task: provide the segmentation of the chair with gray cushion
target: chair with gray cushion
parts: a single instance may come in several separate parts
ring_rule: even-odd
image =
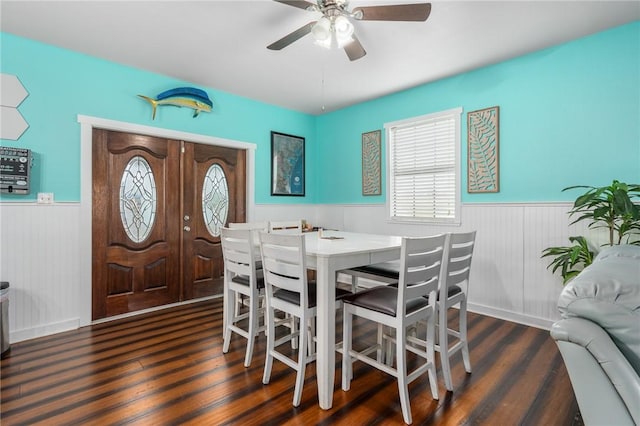
[[[221,232],[221,240],[224,262],[224,301],[226,305],[224,322],[224,332],[223,353],[227,353],[229,349],[232,331],[237,334],[247,339],[247,345],[244,366],[250,367],[255,339],[264,328],[259,326],[261,301],[264,294],[264,282],[261,271],[257,265],[254,231],[247,229],[235,229],[223,228]],[[246,329],[242,327],[240,323],[248,318],[248,325]],[[245,306],[248,305],[248,312],[241,313]]]
[[[444,254],[445,260],[442,268],[436,306],[437,340],[435,350],[441,354],[440,358],[446,390],[453,391],[451,368],[451,357],[460,350],[462,354],[463,362],[466,373],[471,373],[471,368],[467,332],[467,305],[470,269],[475,242],[476,231],[461,233],[452,233],[447,235],[446,249]],[[373,280],[379,277],[378,281],[383,282],[399,276],[398,262],[385,262],[366,266],[361,268],[364,274],[371,275]],[[448,320],[448,310],[455,307],[459,317],[459,326],[457,330],[453,329]],[[415,336],[409,336],[409,341],[416,345],[425,347],[425,341]],[[451,338],[455,339],[452,345]]]
[[[364,362],[397,378],[403,418],[407,424],[411,424],[412,418],[408,392],[408,384],[427,371],[433,398],[438,400],[438,389],[434,357],[435,315],[436,293],[438,288],[445,241],[445,234],[422,238],[403,238],[401,248],[400,274],[398,286],[379,286],[353,294],[344,298],[342,382],[342,389],[348,392],[352,378],[352,363],[356,360]],[[395,369],[391,361],[382,362],[379,355],[374,359],[371,355],[372,346],[360,351],[353,350],[352,340],[357,339],[352,330],[354,315],[378,323],[379,331],[383,327],[394,332],[377,341],[373,347],[380,349],[385,340],[395,342]],[[421,337],[426,343],[425,350],[407,344],[407,329],[422,321],[426,322],[427,327],[418,329],[425,334]],[[415,353],[420,361],[415,369],[409,373],[407,363],[407,351]]]
[[[256,222],[232,222],[228,223],[228,228],[233,229],[253,230],[254,243],[256,248],[255,253],[258,258],[256,262],[256,269],[258,270],[262,269],[259,250],[259,232],[263,231],[267,232],[269,228],[269,221],[260,221]],[[244,297],[241,293],[239,299],[236,304],[236,308],[242,307],[245,302]]]
[[[467,373],[471,373],[471,368],[467,332],[467,306],[470,270],[475,243],[476,231],[462,233],[452,233],[448,235],[437,305],[438,342],[436,346],[436,351],[440,352],[440,357],[445,386],[448,391],[453,391],[451,368],[451,357],[460,350],[462,354],[464,368]],[[453,329],[448,320],[449,309],[456,307],[459,318],[459,329]],[[455,339],[451,345],[450,338]]]
[[[299,406],[301,398],[307,364],[316,358],[313,350],[314,322],[316,315],[316,286],[314,282],[308,282],[306,270],[306,255],[305,238],[303,234],[263,233],[259,234],[265,283],[267,338],[267,350],[263,378],[263,384],[269,384],[274,358],[297,371],[293,401],[293,406]],[[290,332],[277,339],[275,327],[280,324],[276,322],[276,311],[282,311],[300,322],[299,331]],[[278,347],[295,338],[299,338],[297,361],[290,357],[290,350],[279,352]],[[336,288],[336,299],[350,293]]]
[[[302,218],[295,220],[284,220],[268,221],[268,233],[293,234],[301,234],[303,230]],[[294,335],[296,332],[296,322],[292,320],[283,324],[289,324]],[[291,342],[292,348],[297,349],[297,339],[292,339]],[[308,280],[315,278],[314,272],[310,271],[308,273]],[[290,319],[290,317],[286,314],[286,318]]]

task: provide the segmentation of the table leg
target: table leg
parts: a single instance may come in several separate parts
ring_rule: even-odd
[[[323,409],[327,410],[332,408],[332,404],[335,370],[335,291],[336,284],[335,279],[336,274],[335,267],[329,259],[318,257],[317,262],[317,320],[316,324],[317,336],[317,355],[316,364],[319,405]]]

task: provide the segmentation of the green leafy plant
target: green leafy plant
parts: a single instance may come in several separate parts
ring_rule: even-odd
[[[608,245],[623,244],[633,244],[640,245],[640,205],[633,202],[640,197],[640,184],[627,184],[614,180],[611,185],[602,187],[584,186],[574,186],[563,189],[565,191],[581,188],[588,190],[576,199],[572,208],[569,212],[570,217],[576,217],[570,224],[588,220],[588,228],[606,228],[608,233]],[[559,269],[563,279],[563,284],[565,284],[593,262],[595,255],[590,249],[587,239],[582,236],[569,237],[573,246],[550,247],[543,250],[542,257],[552,256],[553,260],[546,268],[552,268],[553,274]]]
[[[639,243],[637,240],[633,242],[632,237],[636,236],[640,230],[640,205],[634,204],[633,199],[640,197],[640,185],[632,184],[631,185],[614,180],[611,185],[604,187],[578,186],[566,187],[563,191],[579,188],[588,188],[587,192],[577,198],[571,211],[569,212],[570,216],[579,215],[571,224],[584,220],[590,220],[589,228],[608,228],[609,245],[621,244],[624,238],[626,243]]]
[[[574,245],[567,247],[551,247],[544,250],[542,257],[554,256],[553,261],[548,265],[548,269],[552,267],[552,273],[554,273],[559,269],[565,285],[571,279],[581,272],[585,267],[593,262],[594,252],[590,250],[586,238],[581,236],[568,238]]]

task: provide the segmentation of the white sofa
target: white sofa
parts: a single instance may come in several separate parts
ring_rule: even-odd
[[[552,325],[551,335],[555,339],[566,365],[585,425],[640,425],[640,246],[618,245],[605,248],[598,254],[593,263],[565,286],[558,301],[558,308],[563,319]]]

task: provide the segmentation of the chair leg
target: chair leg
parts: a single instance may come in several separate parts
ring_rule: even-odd
[[[273,308],[270,307],[268,303],[265,312],[265,319],[267,323],[267,344],[265,361],[265,365],[263,375],[263,384],[268,384],[270,380],[271,373],[273,361],[273,356],[275,337],[275,330],[274,321],[275,321]]]
[[[250,308],[249,319],[248,331],[247,340],[247,347],[245,357],[244,366],[249,367],[251,362],[254,346],[256,331],[259,325],[258,322],[258,302],[252,297],[249,301],[249,310]]]
[[[403,416],[405,423],[410,424],[412,423],[412,419],[408,389],[407,373],[406,350],[405,346],[406,342],[406,330],[404,327],[396,328],[396,358],[398,386],[401,405]]]
[[[236,305],[236,292],[233,292],[233,297],[225,297],[224,303],[228,304],[227,305],[225,311],[224,309],[225,317],[223,320],[224,326],[223,353],[228,353],[230,345],[231,333],[230,327],[233,323],[235,315]]]
[[[309,335],[305,329],[308,321],[301,318],[300,322],[302,330],[299,335],[298,362],[296,379],[293,400],[293,406],[297,407],[300,405],[305,376],[307,360],[307,353],[309,349]]]
[[[359,277],[354,275],[353,277],[352,275],[352,293],[356,293],[358,288],[359,278]]]
[[[316,345],[314,339],[316,332],[316,316],[310,318],[308,322],[307,332],[308,338],[308,349],[307,353],[309,357],[315,354],[316,350]]]
[[[427,320],[426,342],[427,363],[431,363],[428,370],[428,374],[430,385],[430,389],[432,394],[432,398],[436,400],[439,399],[437,375],[436,370],[434,344],[435,334],[435,315],[433,315]]]
[[[304,327],[304,325],[299,325],[297,322],[297,318],[289,314],[286,314],[286,318],[287,316],[291,321],[291,333],[294,334],[297,332],[300,327]],[[291,341],[291,345],[292,349],[298,349],[299,345],[298,347],[299,339],[294,337]]]
[[[393,363],[394,355],[393,357],[394,349],[394,343],[392,339],[387,339],[386,344],[386,346],[384,350],[386,358],[386,363],[389,367],[393,367]],[[396,338],[397,340],[397,335]]]
[[[380,363],[384,363],[388,356],[386,352],[384,338],[384,329],[382,323],[377,323],[377,343],[378,347],[376,350],[376,360]]]
[[[268,330],[266,319],[266,297],[262,296],[261,295],[259,304],[259,308],[262,313],[262,316],[258,315],[258,324],[259,322],[260,316],[262,319],[262,326],[266,337]]]
[[[352,376],[352,360],[350,354],[352,346],[352,316],[345,303],[345,307],[343,310],[343,343],[342,366],[342,390],[347,392],[350,388],[350,383]]]
[[[464,366],[467,373],[471,373],[471,368],[467,334],[467,306],[466,299],[461,301],[460,305],[459,314],[459,324],[460,340],[462,343],[462,354]]]
[[[438,339],[440,351],[440,357],[445,385],[445,388],[449,391],[453,391],[451,372],[449,353],[447,322],[447,310],[443,308],[439,311],[438,332]]]

